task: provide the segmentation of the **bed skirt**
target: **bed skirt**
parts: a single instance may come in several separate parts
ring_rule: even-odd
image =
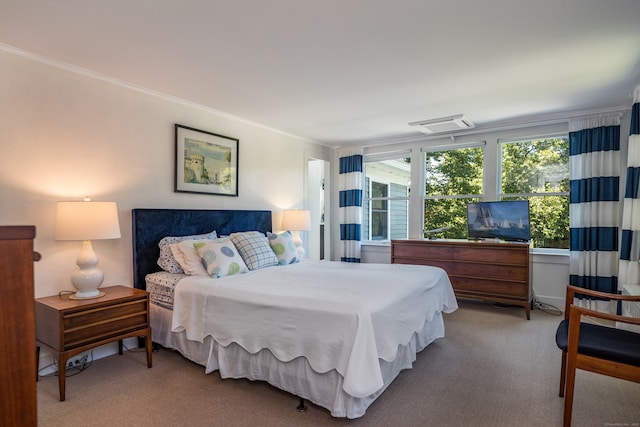
[[[345,393],[342,387],[343,378],[335,369],[321,374],[314,371],[303,356],[288,362],[281,362],[269,350],[264,349],[255,354],[251,354],[235,343],[225,347],[215,342],[211,336],[206,337],[203,343],[187,340],[185,332],[171,333],[172,311],[151,303],[152,337],[154,342],[168,348],[177,350],[186,358],[205,367],[205,374],[218,370],[221,378],[242,378],[265,381],[276,387],[312,402],[329,410],[333,417],[359,418],[364,415],[367,409],[384,391],[403,369],[410,369],[416,358],[416,354],[436,339],[444,337],[444,325],[442,313],[437,313],[431,321],[427,321],[420,332],[414,334],[410,342],[405,346],[399,347],[396,358],[392,361],[379,360],[384,382],[383,388],[364,398],[356,398]]]

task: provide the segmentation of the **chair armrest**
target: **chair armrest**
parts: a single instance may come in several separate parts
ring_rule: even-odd
[[[618,301],[640,302],[640,295],[630,295],[614,294],[598,291],[578,287],[571,285],[567,285],[565,304],[565,320],[569,320],[569,314],[576,294],[577,294]],[[624,317],[625,319],[629,319],[629,317]]]
[[[588,316],[616,322],[621,322],[636,325],[640,325],[640,318],[635,317],[631,317],[602,312],[597,311],[590,309],[585,308],[572,305],[570,308],[570,314],[576,312],[580,320],[582,316]]]
[[[575,297],[575,294],[580,294],[585,295],[614,300],[635,301],[640,301],[640,295],[630,295],[614,294],[598,291],[578,287],[571,285],[567,285],[567,295],[572,294],[572,297]]]

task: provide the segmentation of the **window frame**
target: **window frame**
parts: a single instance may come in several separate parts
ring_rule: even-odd
[[[507,144],[520,143],[542,140],[555,139],[569,139],[569,132],[554,132],[550,133],[545,133],[534,136],[528,136],[497,140],[497,153],[496,194],[497,200],[503,200],[511,198],[517,198],[529,200],[531,206],[531,198],[546,197],[566,197],[568,200],[570,196],[570,191],[562,192],[555,191],[545,192],[517,193],[502,193],[503,169],[503,145]],[[570,248],[535,247],[534,252],[564,253],[568,252]],[[570,166],[570,159],[567,159],[567,170]],[[533,236],[530,242],[533,248]]]
[[[405,151],[388,153],[365,155],[363,161],[364,170],[363,177],[365,185],[367,185],[367,178],[369,178],[368,187],[369,198],[363,194],[363,227],[365,227],[365,215],[364,208],[368,207],[367,215],[369,223],[366,228],[368,232],[366,236],[363,235],[361,242],[367,244],[377,244],[390,242],[392,231],[391,222],[392,218],[392,201],[402,201],[406,203],[407,209],[406,217],[405,238],[409,238],[410,204],[410,183],[412,171],[412,164],[407,162],[409,182],[407,186],[407,192],[406,196],[391,196],[391,184],[398,184],[393,182],[378,179],[374,179],[367,175],[367,163],[380,163],[386,161],[393,161],[402,158],[408,158],[411,152]],[[386,227],[387,235],[386,239],[372,239],[372,227],[371,225],[373,201],[387,201],[387,222]],[[382,184],[387,186],[387,197],[371,197],[372,191],[372,187],[374,183]]]
[[[464,149],[475,148],[480,148],[482,151],[482,175],[481,194],[475,194],[438,195],[426,196],[426,176],[421,177],[424,180],[421,197],[421,211],[422,237],[430,237],[425,235],[427,231],[424,226],[426,220],[425,215],[427,200],[444,200],[459,199],[484,200],[486,192],[486,182],[485,178],[486,172],[486,147],[487,145],[485,140],[482,140],[463,144],[448,145],[431,147],[424,147],[420,149],[421,166],[422,170],[426,172],[426,157],[427,153],[445,152]]]

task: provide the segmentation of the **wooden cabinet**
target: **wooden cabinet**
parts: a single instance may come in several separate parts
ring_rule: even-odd
[[[441,267],[448,273],[457,297],[470,298],[521,306],[526,309],[526,316],[529,320],[532,297],[530,274],[531,274],[529,245],[522,243],[446,240],[392,240],[391,263],[427,265]]]
[[[149,297],[146,291],[122,286],[104,287],[105,296],[93,299],[75,300],[66,295],[38,298],[35,305],[37,330],[36,337],[38,346],[43,346],[54,353],[58,360],[59,393],[61,402],[65,400],[65,381],[67,361],[73,356],[95,347],[118,340],[119,354],[123,352],[122,339],[130,337],[145,337],[148,369],[152,367],[152,353],[151,332],[149,316]]]
[[[0,397],[0,426],[36,426],[37,420],[36,368],[34,309],[34,263],[33,240],[35,236],[35,226],[0,226]]]

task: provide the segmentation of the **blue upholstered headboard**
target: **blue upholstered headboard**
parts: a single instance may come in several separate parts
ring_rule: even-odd
[[[227,235],[233,232],[249,231],[256,230],[264,233],[272,230],[272,218],[271,211],[259,210],[198,210],[176,209],[132,209],[133,276],[134,288],[146,289],[145,275],[162,270],[157,264],[159,253],[158,243],[164,236],[179,236],[208,233],[214,230],[220,235]]]

